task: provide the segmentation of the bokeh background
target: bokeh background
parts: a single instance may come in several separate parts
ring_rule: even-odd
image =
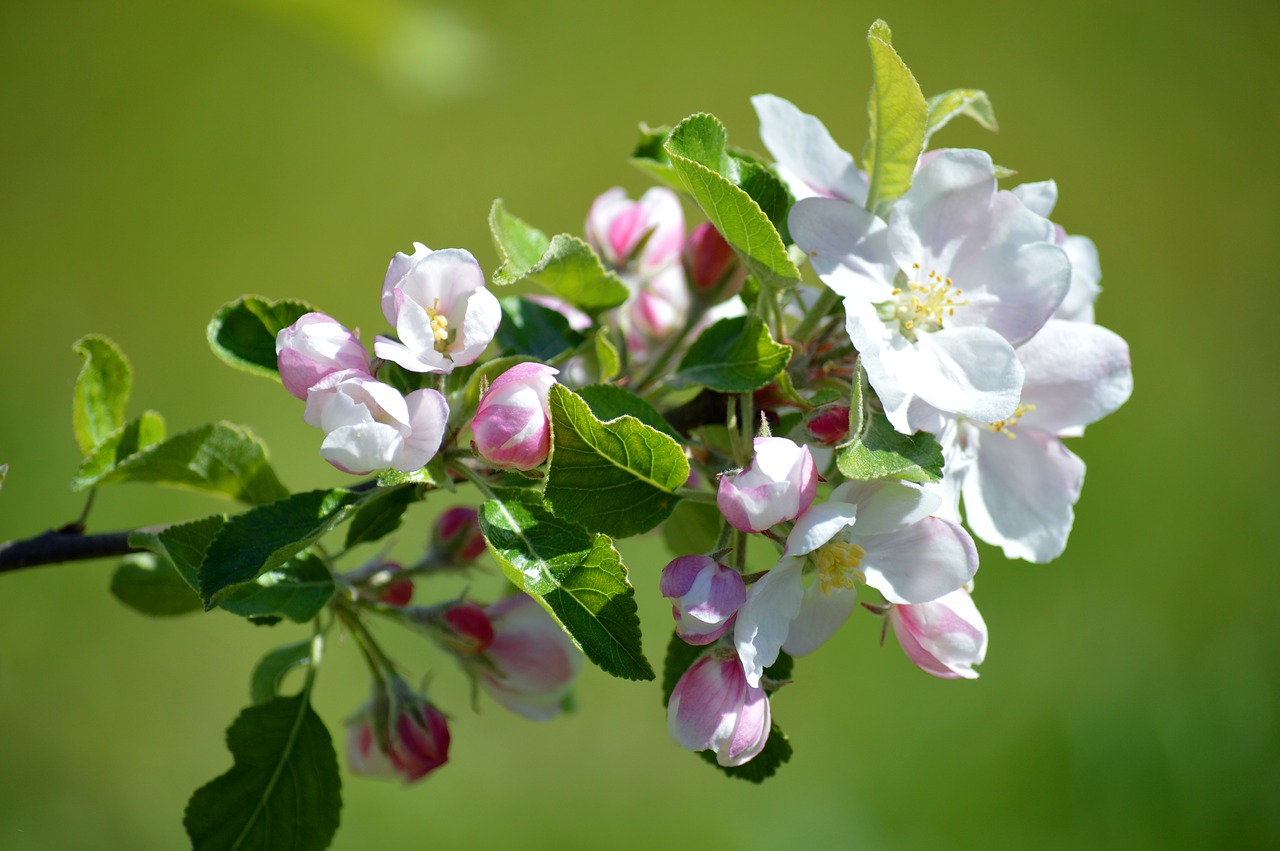
[[[246,0],[124,3],[3,3],[0,16],[0,363],[7,364],[0,413],[0,460],[11,466],[0,496],[0,541],[73,520],[83,501],[66,487],[79,458],[68,426],[76,338],[94,331],[116,339],[136,365],[133,413],[158,408],[174,433],[220,417],[253,427],[268,443],[283,481],[299,489],[338,484],[295,400],[271,383],[227,369],[207,349],[203,328],[217,306],[244,293],[303,297],[371,335],[381,329],[376,296],[388,258],[414,241],[470,248],[488,271],[496,265],[484,219],[493,197],[544,230],[577,232],[593,196],[613,184],[641,192],[647,179],[626,163],[638,122],[671,123],[696,110],[718,114],[735,143],[762,151],[748,96],[771,91],[822,117],[849,150],[861,148],[869,74],[863,33],[880,16],[927,94],[962,85],[987,89],[1002,125],[999,136],[957,122],[939,142],[983,146],[1029,181],[1056,177],[1062,192],[1055,219],[1098,242],[1105,278],[1098,319],[1130,340],[1137,387],[1131,402],[1074,446],[1090,467],[1070,549],[1050,567],[1007,562],[985,548],[979,598],[993,635],[980,681],[947,683],[921,674],[861,615],[799,668],[773,706],[797,753],[762,787],[729,780],[668,742],[658,688],[584,672],[576,715],[538,726],[486,702],[473,714],[459,673],[420,641],[387,628],[380,633],[454,717],[451,764],[414,788],[344,776],[345,808],[334,848],[645,848],[676,843],[732,848],[1242,848],[1280,845],[1280,786],[1277,453],[1277,159],[1280,5],[1259,2],[901,3],[481,2],[386,0]],[[186,843],[180,817],[189,793],[230,766],[222,732],[246,702],[249,671],[262,652],[304,636],[298,626],[257,628],[224,613],[150,621],[108,595],[111,562],[32,569],[0,577],[0,848],[180,848]],[[231,508],[199,495],[129,486],[102,490],[90,521],[94,531],[176,521]],[[315,700],[341,747],[341,721],[366,698],[366,677],[352,647],[331,645]],[[668,628],[656,576],[669,554],[651,539],[627,546],[652,661],[660,662]],[[431,509],[419,507],[396,539],[406,552],[420,546]]]

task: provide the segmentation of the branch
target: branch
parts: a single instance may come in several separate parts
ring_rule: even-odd
[[[74,525],[55,530],[49,530],[32,538],[6,542],[0,545],[0,573],[16,570],[27,567],[124,555],[144,550],[127,545],[131,531],[114,532],[92,535],[86,535]]]

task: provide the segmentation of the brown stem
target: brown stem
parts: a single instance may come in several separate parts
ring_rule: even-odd
[[[0,573],[36,566],[119,556],[144,550],[129,546],[128,541],[131,531],[125,531],[88,535],[72,526],[51,530],[31,538],[0,543]]]

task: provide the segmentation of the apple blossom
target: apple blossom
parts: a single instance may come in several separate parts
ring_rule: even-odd
[[[276,337],[277,366],[281,380],[288,392],[305,401],[309,389],[328,374],[350,369],[369,377],[370,358],[364,347],[352,332],[332,318],[322,313],[312,312],[304,315],[291,325],[280,330]]]
[[[937,493],[901,480],[883,479],[867,482],[848,481],[834,489],[828,501],[813,506],[796,521],[779,562],[749,588],[745,604],[739,609],[733,637],[749,682],[758,683],[763,670],[776,660],[780,649],[792,655],[805,655],[824,643],[850,615],[856,602],[856,584],[867,583],[893,603],[923,603],[942,597],[971,580],[979,565],[976,548],[968,533],[957,523],[933,515],[943,501]]]
[[[483,352],[495,335],[501,316],[498,300],[485,287],[485,277],[478,263],[470,253],[461,249],[431,250],[417,242],[413,256],[397,253],[389,265],[382,292],[382,311],[400,339],[379,336],[375,342],[376,355],[413,372],[450,373],[455,367],[473,363]]]
[[[815,497],[818,475],[809,448],[782,437],[757,437],[753,443],[755,453],[750,463],[741,471],[722,474],[720,478],[716,502],[729,523],[742,532],[760,532],[778,523],[797,517],[809,507]]]
[[[868,192],[866,175],[855,167],[853,156],[838,146],[820,120],[801,111],[788,101],[775,95],[763,94],[752,97],[751,101],[759,119],[761,139],[775,160],[775,168],[797,199],[817,196],[849,202],[860,207],[865,205]]]
[[[690,751],[715,750],[717,762],[724,767],[742,765],[763,751],[770,732],[771,716],[768,697],[760,685],[748,682],[738,658],[728,648],[716,647],[693,664],[680,678],[673,690],[668,706],[668,731],[673,741]]]
[[[1101,290],[1099,284],[1101,273],[1097,250],[1092,240],[1084,236],[1070,235],[1059,225],[1055,225],[1055,242],[1063,248],[1069,259],[1071,266],[1070,284],[1066,296],[1054,314],[1054,318],[1072,321],[1094,322],[1094,304]],[[1057,201],[1057,186],[1053,180],[1041,182],[1022,184],[1011,190],[1030,210],[1048,219]]]
[[[411,473],[422,468],[435,455],[442,441],[448,417],[448,407],[442,395],[433,389],[419,389],[404,397],[394,388],[350,370],[329,374],[309,390],[304,421],[327,432],[319,453],[335,467],[348,473],[361,474],[388,468]]]
[[[910,412],[917,401],[946,412],[990,423],[1014,415],[1024,375],[1013,347],[1030,338],[1061,304],[1070,282],[1070,265],[1065,251],[1054,243],[1054,227],[1006,191],[997,191],[994,167],[988,154],[974,150],[943,150],[920,168],[910,189],[892,205],[888,223],[851,203],[821,198],[803,199],[792,208],[788,224],[797,244],[807,252],[823,283],[844,299],[847,331],[892,425],[907,434],[920,427]]]
[[[582,663],[582,654],[563,630],[534,599],[523,593],[498,600],[484,609],[493,630],[493,637],[482,653],[468,664],[481,688],[507,709],[532,720],[549,720],[562,711]]]
[[[746,599],[746,591],[742,577],[738,572],[704,555],[686,555],[672,560],[663,570],[660,583],[661,594],[672,602],[672,613],[676,623],[676,633],[689,644],[704,645],[714,642],[729,629],[738,609]]]
[[[550,420],[548,396],[558,370],[539,363],[521,363],[504,372],[493,381],[481,398],[472,424],[476,450],[482,458],[495,466],[520,470],[530,470],[544,463],[550,451]]]
[[[349,724],[347,747],[348,766],[353,773],[371,776],[399,776],[407,783],[417,781],[446,763],[451,736],[444,715],[423,696],[414,692],[397,677],[387,688],[375,687],[375,696]]]
[[[469,564],[486,551],[486,542],[479,526],[477,509],[466,506],[455,506],[444,511],[437,519],[432,527],[430,542],[431,551],[440,561],[455,565]]]
[[[624,273],[624,278],[647,280],[679,262],[684,241],[684,218],[679,199],[672,190],[662,187],[651,188],[637,201],[629,200],[621,187],[615,187],[599,195],[592,204],[585,225],[585,233],[588,242],[610,266]]]
[[[988,641],[986,625],[966,589],[960,588],[936,600],[919,604],[890,606],[888,613],[889,622],[903,650],[911,661],[926,672],[942,678],[978,678],[978,673],[972,669],[984,660]]]

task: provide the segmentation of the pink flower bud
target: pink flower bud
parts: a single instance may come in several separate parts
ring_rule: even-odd
[[[716,502],[728,522],[741,531],[760,532],[780,522],[796,518],[807,509],[815,497],[818,477],[815,463],[807,446],[799,446],[787,438],[767,437],[754,439],[755,455],[746,468],[737,473],[721,475]]]
[[[926,672],[942,678],[978,678],[978,673],[972,669],[984,660],[988,641],[987,628],[968,591],[962,588],[931,602],[912,605],[896,605],[890,608],[888,616],[895,635],[908,658]]]
[[[680,330],[686,319],[689,303],[689,297],[683,270],[678,266],[672,266],[638,285],[635,294],[626,306],[627,316],[631,324],[645,339],[638,341],[642,347],[646,340],[664,340]]]
[[[312,312],[301,317],[292,325],[281,330],[276,337],[277,366],[284,386],[294,396],[305,401],[309,389],[327,375],[344,370],[354,370],[356,374],[369,377],[370,358],[367,352],[354,334],[335,320],[322,313]]]
[[[486,550],[486,543],[479,526],[477,509],[458,505],[447,510],[440,515],[432,529],[431,546],[447,563],[456,565],[467,564],[479,557]]]
[[[407,606],[411,602],[414,592],[414,585],[411,578],[395,575],[403,571],[403,566],[393,562],[387,562],[372,576],[372,583],[375,589],[375,598],[380,602],[399,607]]]
[[[628,266],[640,279],[647,279],[678,261],[684,241],[684,219],[678,196],[669,189],[654,186],[638,201],[630,201],[621,187],[615,187],[600,195],[593,203],[585,225],[586,239],[615,270]]]
[[[706,293],[714,292],[724,287],[723,297],[730,297],[741,283],[740,276],[733,275],[738,269],[737,256],[720,233],[710,222],[699,224],[691,233],[684,247],[684,260],[690,284],[697,290]],[[726,286],[732,276],[739,279],[733,287]]]
[[[434,389],[419,389],[404,397],[394,388],[351,370],[328,374],[308,391],[304,421],[327,432],[319,454],[337,468],[356,475],[389,468],[408,473],[419,470],[434,456],[442,441],[449,413],[445,398]]]
[[[676,631],[680,638],[692,645],[705,645],[713,642],[726,632],[732,623],[738,609],[746,600],[746,590],[741,574],[701,554],[675,558],[663,570],[660,583],[661,594],[673,603],[672,613],[676,623]]]
[[[542,464],[549,454],[551,433],[548,405],[548,395],[558,370],[538,363],[522,363],[511,368],[494,380],[480,400],[472,426],[477,450],[481,457],[495,466],[520,470],[530,470]]]
[[[377,690],[374,697],[350,724],[347,746],[348,765],[353,773],[371,776],[399,776],[407,783],[416,781],[443,765],[447,760],[450,736],[445,716],[423,696],[412,691],[401,680],[395,680],[387,691]]]
[[[493,643],[495,631],[490,619],[485,610],[477,604],[465,601],[461,601],[445,607],[441,615],[441,620],[458,652],[477,654],[485,651]]]
[[[560,627],[532,597],[522,594],[497,601],[484,609],[493,627],[493,640],[481,656],[469,661],[463,660],[482,688],[507,709],[532,720],[549,720],[561,711],[582,664],[582,654]]]
[[[822,409],[806,422],[806,429],[809,435],[820,444],[827,446],[834,446],[846,440],[849,433],[849,427],[850,409],[845,406],[833,405]]]
[[[768,699],[762,687],[749,685],[738,657],[733,651],[717,648],[701,658],[683,674],[673,690],[668,707],[668,729],[672,740],[690,751],[714,750],[720,766],[743,765],[762,751],[769,737],[771,717]]]

